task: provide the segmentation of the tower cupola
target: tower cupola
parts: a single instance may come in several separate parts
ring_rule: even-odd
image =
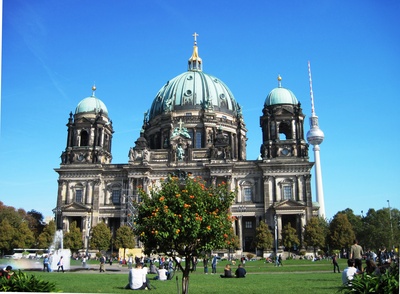
[[[110,163],[112,158],[111,151],[111,146],[113,130],[112,123],[108,116],[108,111],[106,106],[100,99],[95,96],[96,87],[92,86],[92,95],[80,101],[75,110],[75,114],[70,113],[67,125],[68,129],[67,144],[65,151],[62,154],[62,164],[93,164]]]
[[[293,92],[290,90],[282,87],[282,79],[280,75],[278,77],[278,87],[273,89],[268,95],[264,103],[263,114],[260,118],[260,125],[262,129],[263,138],[263,142],[261,146],[261,159],[266,160],[276,158],[283,159],[304,158],[308,158],[308,146],[304,138],[304,115],[302,112],[301,106]]]

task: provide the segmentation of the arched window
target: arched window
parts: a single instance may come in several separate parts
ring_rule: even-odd
[[[88,146],[89,144],[89,135],[87,131],[86,130],[82,130],[81,133],[81,142],[80,146]]]
[[[197,130],[196,133],[196,144],[195,148],[202,148],[202,132],[201,130]]]
[[[280,140],[287,140],[292,139],[292,134],[291,127],[290,123],[284,121],[279,124],[279,134]]]
[[[75,197],[74,202],[81,203],[85,202],[84,201],[84,186],[80,183],[78,183],[74,188],[73,186],[74,191],[74,195]]]
[[[241,186],[242,202],[253,202],[254,200],[254,185],[253,183],[248,181],[245,181],[240,184]]]
[[[122,188],[121,184],[120,184],[115,183],[108,186],[107,189],[110,194],[109,195],[111,198],[111,203],[115,205],[120,204],[121,204],[122,200],[121,199],[122,192]]]
[[[98,129],[97,146],[101,146],[103,144],[101,144],[103,129],[101,128]]]
[[[119,189],[113,188],[112,193],[112,203],[115,204],[120,204],[121,202],[121,189]]]
[[[284,200],[288,200],[293,199],[293,180],[291,179],[285,179],[279,183],[280,189],[281,187],[281,199]]]
[[[75,202],[80,203],[84,202],[83,201],[83,190],[81,189],[76,189],[75,192]]]

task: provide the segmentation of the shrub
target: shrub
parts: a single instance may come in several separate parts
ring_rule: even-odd
[[[384,273],[377,275],[374,274],[370,275],[364,274],[356,275],[352,282],[352,286],[343,286],[341,291],[344,293],[373,293],[392,294],[399,293],[399,268],[396,263],[386,269]]]
[[[22,253],[23,257],[26,257],[24,258],[28,257],[30,253],[27,251],[23,251]]]
[[[19,270],[18,272],[14,273],[10,279],[4,277],[0,277],[0,291],[3,292],[52,292],[56,290],[55,283],[48,282],[41,279],[37,278],[33,275],[28,276],[28,275],[24,273]]]
[[[251,253],[247,253],[246,256],[248,260],[251,260],[255,255]]]

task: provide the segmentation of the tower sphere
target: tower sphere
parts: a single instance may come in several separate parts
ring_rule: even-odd
[[[323,142],[324,138],[324,134],[320,128],[316,126],[313,126],[307,133],[307,141],[312,145],[319,145]]]

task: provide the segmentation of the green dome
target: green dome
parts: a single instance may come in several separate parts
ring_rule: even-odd
[[[229,114],[237,114],[240,109],[232,93],[226,85],[219,79],[215,77],[198,70],[189,70],[168,81],[158,92],[154,100],[150,109],[149,116],[150,120],[164,112],[180,110],[199,110],[210,105],[214,110],[228,113]]]
[[[265,101],[264,105],[267,106],[275,105],[280,104],[286,104],[297,105],[298,101],[296,97],[293,92],[288,89],[281,87],[277,87],[272,90],[268,95]]]
[[[102,110],[103,114],[108,115],[108,111],[106,106],[105,105],[101,100],[94,96],[93,96],[83,99],[77,106],[74,114],[87,113],[91,112],[98,113]]]

